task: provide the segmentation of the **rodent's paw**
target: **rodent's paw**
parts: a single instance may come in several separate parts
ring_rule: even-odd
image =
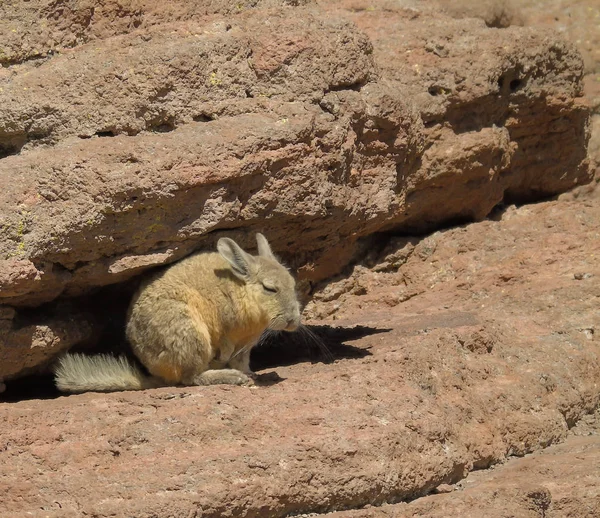
[[[254,382],[253,378],[246,374],[241,372],[233,374],[231,374],[231,384],[240,385],[252,385],[255,383]]]
[[[240,371],[234,370],[227,370],[223,369],[220,378],[219,382],[224,384],[241,385],[248,385],[252,383],[252,380],[245,374]]]
[[[245,374],[240,371],[233,369],[212,369],[204,372],[194,377],[192,383],[196,385],[213,385],[217,384],[240,385],[249,385],[253,383],[251,379]]]

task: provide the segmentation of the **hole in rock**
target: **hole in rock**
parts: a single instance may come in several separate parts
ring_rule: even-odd
[[[97,131],[95,134],[96,136],[101,137],[111,137],[115,136],[115,133],[111,130],[107,130],[105,131]]]
[[[503,216],[508,208],[509,206],[502,200],[494,206],[491,210],[487,216],[487,219],[494,221],[501,221]]]
[[[175,129],[175,125],[171,122],[168,122],[161,124],[152,128],[152,131],[160,133],[167,133],[172,131]]]
[[[18,146],[4,145],[0,144],[0,159],[10,156],[18,154],[20,151],[20,147]]]
[[[201,113],[191,118],[195,121],[193,122],[209,122],[214,121],[216,117],[209,115],[205,113]]]
[[[437,85],[433,85],[428,88],[428,93],[432,96],[436,96],[449,92],[444,87]]]
[[[358,92],[366,85],[367,81],[366,79],[361,79],[363,80],[359,80],[352,82],[346,83],[342,82],[338,84],[332,85],[326,89],[324,93],[335,92],[339,91],[350,90]]]
[[[53,374],[36,374],[23,377],[15,380],[6,381],[6,391],[0,395],[0,403],[5,402],[15,402],[23,400],[38,399],[50,399],[55,398],[61,395],[54,383]]]
[[[522,83],[520,79],[514,79],[510,81],[509,86],[510,90],[513,92],[517,91],[520,87]]]
[[[196,122],[209,122],[214,120],[214,117],[212,117],[204,113],[202,113],[193,117],[193,121]]]
[[[525,81],[515,76],[515,72],[508,72],[500,77],[497,82],[499,90],[501,94],[514,93],[525,85]]]

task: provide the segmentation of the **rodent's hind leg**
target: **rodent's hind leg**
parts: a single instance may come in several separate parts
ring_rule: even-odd
[[[189,377],[183,380],[184,384],[189,385],[213,385],[218,384],[241,385],[247,385],[252,384],[252,380],[247,375],[240,371],[235,369],[211,369]]]
[[[135,307],[127,327],[127,335],[135,354],[151,374],[171,384],[185,383],[186,379],[209,368],[212,354],[211,337],[206,323],[196,315],[190,312],[190,306],[185,302],[169,299],[153,299],[139,304]]]
[[[238,353],[231,357],[227,365],[232,368],[240,371],[247,375],[248,377],[253,378],[257,375],[250,369],[250,358],[251,346],[242,350]]]

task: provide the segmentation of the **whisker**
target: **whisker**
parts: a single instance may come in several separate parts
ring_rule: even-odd
[[[318,347],[322,361],[329,363],[335,360],[335,356],[327,346],[322,338],[307,326],[301,324],[294,333],[287,333],[283,331],[268,328],[264,331],[259,340],[258,345],[276,344],[282,341],[288,341],[292,344],[301,344],[306,349],[311,349],[311,347],[316,345]]]
[[[300,325],[298,329],[305,340],[305,343],[312,343],[317,345],[326,361],[329,362],[333,361],[335,357],[326,345],[323,339],[313,331],[308,326],[304,325]]]
[[[270,320],[264,333],[271,333],[276,332],[273,328],[274,323],[275,323],[278,318],[277,316]]]
[[[230,358],[230,360],[233,358],[237,357],[240,354],[248,350],[252,347],[253,343],[249,343],[242,348],[235,352]]]
[[[273,337],[279,335],[280,332],[269,328],[270,327],[267,327],[259,338],[257,343],[255,344],[258,346],[264,345],[266,343],[270,342]],[[237,353],[233,356],[235,357],[238,353]]]

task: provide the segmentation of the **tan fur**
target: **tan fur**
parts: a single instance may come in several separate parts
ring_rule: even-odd
[[[274,257],[265,237],[258,233],[259,256],[252,256],[246,253],[233,241],[227,238],[219,240],[217,253],[199,253],[182,260],[143,284],[133,298],[127,317],[126,334],[134,353],[156,380],[140,382],[139,372],[128,375],[134,382],[123,380],[123,371],[114,371],[114,364],[97,360],[89,362],[89,376],[85,375],[82,357],[73,362],[67,354],[56,371],[57,386],[63,391],[80,392],[88,390],[135,390],[163,384],[203,385],[220,383],[235,384],[247,384],[252,373],[249,366],[250,351],[266,329],[295,330],[300,323],[300,310],[293,277]],[[115,379],[111,381],[111,367],[115,373]],[[99,379],[107,380],[104,386],[100,386]]]

